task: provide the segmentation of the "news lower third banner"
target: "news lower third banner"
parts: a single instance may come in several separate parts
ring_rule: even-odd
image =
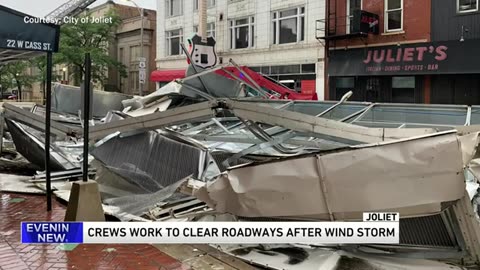
[[[28,244],[78,243],[93,244],[228,244],[286,244],[290,243],[319,244],[399,244],[399,221],[397,212],[388,218],[376,216],[372,217],[369,213],[364,215],[364,222],[21,222],[21,242]]]

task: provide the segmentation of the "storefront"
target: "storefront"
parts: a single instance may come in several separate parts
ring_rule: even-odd
[[[336,101],[345,93],[352,90],[354,95],[348,100],[355,101],[408,103],[432,103],[455,104],[480,104],[480,55],[478,51],[480,47],[480,40],[467,40],[463,41],[452,41],[376,47],[330,51],[328,72],[329,80],[329,98]]]

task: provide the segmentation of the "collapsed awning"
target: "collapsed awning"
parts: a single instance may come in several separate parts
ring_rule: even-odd
[[[185,77],[185,70],[156,70],[151,73],[151,75],[150,80],[154,82],[168,82],[172,81],[176,79],[180,79]]]

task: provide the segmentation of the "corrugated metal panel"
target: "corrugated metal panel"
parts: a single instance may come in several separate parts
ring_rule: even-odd
[[[228,169],[223,164],[224,161],[230,158],[230,157],[234,155],[233,153],[223,152],[214,152],[213,151],[212,156],[215,161],[221,172],[225,171]],[[243,158],[236,159],[234,164],[230,164],[233,166],[246,163],[248,163],[254,161],[243,157]]]
[[[457,245],[449,233],[448,224],[445,223],[440,213],[439,215],[435,215],[424,217],[420,217],[401,219],[400,222],[400,245],[404,245],[426,247],[454,247]],[[266,222],[272,222],[279,221],[277,222],[293,221],[279,218],[263,218],[241,217],[240,220]]]
[[[201,159],[204,154],[203,150],[191,145],[170,139],[155,132],[152,131],[126,137],[116,137],[106,142],[92,151],[92,155],[109,169],[130,181],[132,184],[140,186],[148,193],[153,193],[182,179],[190,175],[198,176],[200,163]]]
[[[457,245],[449,233],[448,224],[447,225],[441,215],[441,214],[431,216],[402,219],[400,223],[400,243],[406,245],[426,246],[443,247],[452,247]]]

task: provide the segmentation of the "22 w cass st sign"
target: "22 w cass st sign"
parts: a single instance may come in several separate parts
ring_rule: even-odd
[[[14,50],[44,51],[45,52],[58,52],[59,30],[59,26],[51,24],[41,23],[26,23],[25,18],[30,16],[5,7],[0,5],[0,48]]]

